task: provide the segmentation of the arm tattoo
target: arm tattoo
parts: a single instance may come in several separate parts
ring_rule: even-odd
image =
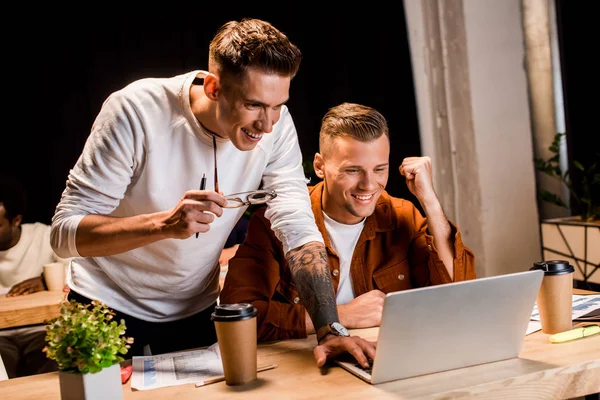
[[[299,292],[302,303],[306,309],[311,319],[316,330],[326,324],[339,321],[331,276],[325,247],[322,243],[316,242],[310,242],[298,248],[289,251],[286,256],[294,280]]]

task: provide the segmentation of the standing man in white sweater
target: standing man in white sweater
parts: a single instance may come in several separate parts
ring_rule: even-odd
[[[302,157],[293,120],[286,106],[291,82],[299,67],[302,53],[284,34],[265,21],[245,19],[240,22],[230,21],[221,27],[210,44],[208,71],[194,71],[170,78],[139,80],[110,95],[96,119],[82,154],[71,172],[53,220],[51,241],[58,255],[73,258],[67,280],[71,290],[69,297],[85,303],[95,298],[106,303],[126,322],[128,335],[135,340],[128,357],[142,353],[142,347],[149,345],[153,354],[209,345],[217,341],[211,317],[219,292],[219,256],[228,235],[246,208],[227,209],[224,195],[263,188],[276,191],[277,197],[270,201],[266,215],[283,246],[304,304],[314,324],[326,336],[313,352],[320,367],[328,358],[347,351],[365,366],[374,355],[375,344],[347,334],[339,322],[323,239],[315,224],[302,167]],[[206,190],[197,190],[204,173],[208,179]]]
[[[0,183],[0,292],[10,297],[24,295],[45,290],[45,285],[42,274],[44,264],[55,262],[67,262],[58,258],[50,246],[50,226],[39,222],[22,224],[26,206],[26,198],[24,190],[18,182],[2,179]],[[47,358],[42,350],[45,346],[45,325],[31,326],[0,330],[0,355],[9,378],[13,378],[58,370],[56,362]]]

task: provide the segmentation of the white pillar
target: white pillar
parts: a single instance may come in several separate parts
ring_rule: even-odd
[[[562,117],[555,112],[562,109],[561,86],[559,68],[558,48],[554,22],[553,8],[549,8],[549,0],[522,0],[524,34],[526,51],[525,64],[528,83],[533,143],[535,156],[546,160],[554,155],[548,149],[553,142],[557,132],[565,133],[564,118],[560,120],[562,129],[558,130],[556,116]],[[565,185],[554,176],[550,176],[540,171],[536,171],[537,190],[544,190],[557,195],[567,204],[569,203],[568,192]],[[571,214],[567,208],[558,206],[544,201],[538,202],[541,218],[563,217]],[[561,143],[561,154],[566,155],[566,141],[564,137]],[[550,41],[554,34],[554,44]],[[560,95],[555,98],[555,91]],[[566,158],[562,164],[566,166]]]
[[[527,270],[541,258],[532,140],[526,76],[524,67],[525,53],[520,0],[404,0],[407,26],[410,44],[423,155],[432,157],[435,172],[434,182],[446,213],[457,223],[463,233],[464,241],[476,254],[478,276],[482,277]]]

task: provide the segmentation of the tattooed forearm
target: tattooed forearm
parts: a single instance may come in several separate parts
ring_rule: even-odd
[[[310,242],[301,247],[289,251],[286,256],[294,280],[299,292],[301,301],[310,316],[316,331],[320,327],[328,323],[339,321],[333,288],[325,246],[321,243],[317,242]]]

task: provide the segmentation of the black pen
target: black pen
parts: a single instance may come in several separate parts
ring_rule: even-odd
[[[204,173],[201,179],[200,188],[200,190],[204,190],[206,185],[206,174]],[[196,238],[200,237],[199,236],[199,232],[196,232]]]

